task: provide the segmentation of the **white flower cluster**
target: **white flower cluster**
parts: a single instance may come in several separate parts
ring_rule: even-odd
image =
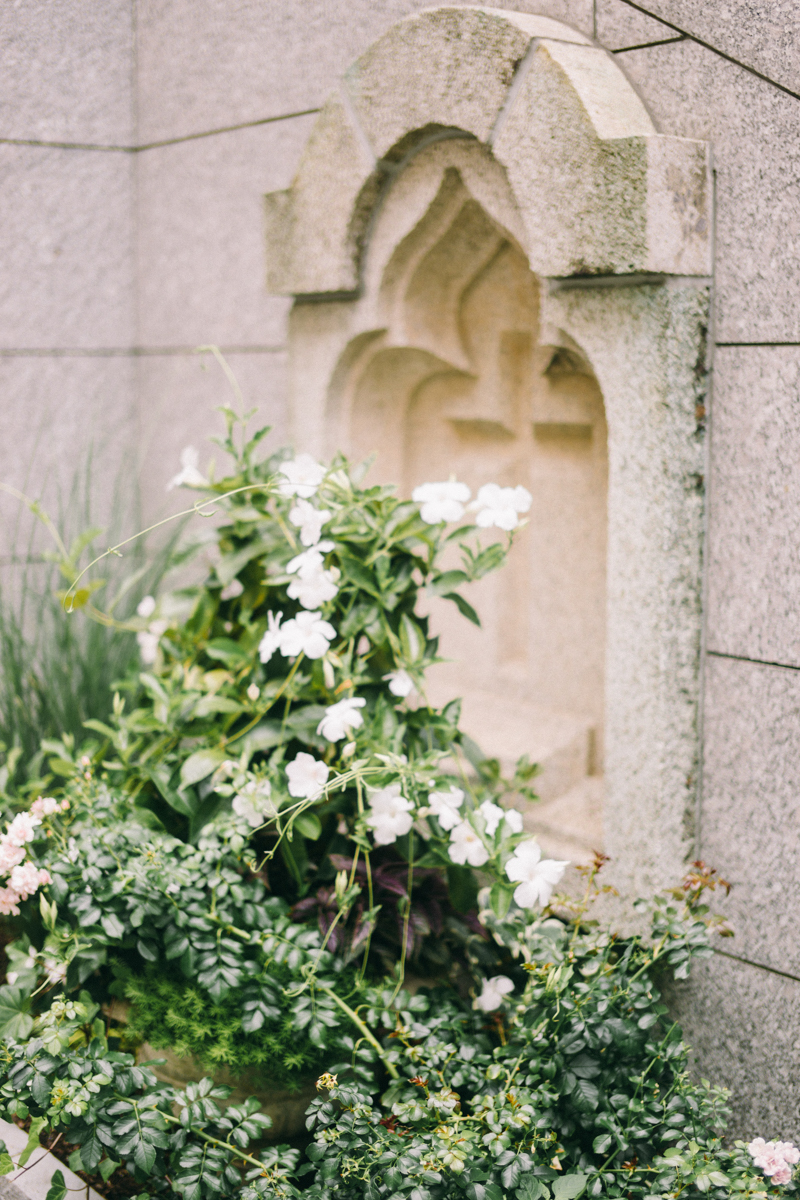
[[[767,1142],[762,1138],[757,1138],[747,1145],[747,1149],[753,1159],[755,1166],[759,1167],[774,1185],[782,1185],[790,1182],[792,1178],[792,1167],[800,1161],[800,1151],[790,1142]]]
[[[452,786],[446,791],[434,791],[429,794],[427,807],[418,809],[416,817],[434,816],[443,832],[449,832],[449,857],[453,863],[479,868],[485,865],[492,855],[488,840],[522,833],[522,815],[514,809],[504,809],[487,799],[466,818],[460,811],[466,796],[461,789]],[[542,860],[540,847],[533,837],[516,846],[505,868],[509,880],[518,884],[514,892],[515,902],[522,908],[544,907],[549,903],[553,890],[564,874],[568,861]],[[403,795],[400,783],[394,783],[370,793],[370,810],[365,822],[372,830],[376,846],[388,845],[411,831],[415,819],[414,804]]]
[[[69,809],[69,800],[58,801],[50,797],[37,799],[33,802],[30,811],[17,814],[7,826],[6,832],[0,836],[0,875],[8,876],[7,885],[0,890],[0,912],[4,915],[19,915],[19,903],[37,891],[41,885],[51,883],[51,876],[46,870],[37,868],[32,861],[26,860],[27,846],[34,838],[36,828],[42,824],[43,817]]]
[[[496,527],[510,532],[518,526],[521,514],[528,512],[532,502],[532,496],[525,487],[502,487],[494,483],[485,484],[480,488],[474,501],[470,503],[471,491],[467,485],[452,479],[448,481],[421,484],[412,493],[412,499],[421,505],[420,513],[422,520],[429,524],[458,521],[469,511],[474,512],[476,525],[483,528]]]

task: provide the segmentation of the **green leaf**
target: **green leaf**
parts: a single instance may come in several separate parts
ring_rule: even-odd
[[[372,573],[357,559],[346,553],[339,551],[339,561],[341,569],[348,580],[359,588],[377,599],[381,599],[381,592]]]
[[[192,716],[198,719],[210,716],[217,713],[236,713],[244,711],[244,706],[233,699],[216,695],[208,695],[200,698],[195,705]]]
[[[552,1181],[551,1185],[553,1190],[554,1200],[574,1200],[583,1192],[589,1177],[582,1174],[569,1174],[571,1175],[560,1176]]]
[[[0,988],[0,1037],[13,1037],[19,1040],[23,1040],[28,1037],[33,1027],[33,1019],[30,1015],[31,999],[29,991],[19,986],[5,985]]]
[[[64,1200],[67,1193],[67,1188],[63,1173],[59,1168],[52,1174],[50,1186],[46,1194],[45,1200]]]
[[[497,916],[501,918],[505,917],[509,910],[513,893],[513,888],[500,881],[496,881],[492,886],[490,894],[490,903],[492,910]]]
[[[541,1198],[549,1198],[549,1190],[543,1182],[531,1173],[526,1173],[520,1177],[516,1190],[516,1195],[519,1200],[541,1200]]]
[[[226,758],[226,752],[222,747],[197,750],[182,765],[180,774],[181,788],[185,788],[203,780],[215,771]]]
[[[607,1132],[596,1137],[593,1142],[593,1148],[594,1152],[600,1155],[606,1154],[614,1142],[613,1136]]]
[[[426,646],[426,640],[419,626],[404,613],[401,616],[399,633],[402,650],[405,662],[409,664],[420,661],[424,657]]]
[[[297,831],[310,840],[315,841],[320,837],[322,830],[321,822],[316,814],[310,811],[299,814],[294,821],[294,826]]]
[[[216,565],[216,574],[223,587],[232,582],[246,564],[270,549],[270,544],[266,542],[256,541],[248,544],[233,554],[224,555]]]
[[[46,1117],[38,1117],[32,1119],[30,1124],[27,1143],[20,1156],[17,1163],[18,1166],[24,1166],[27,1162],[34,1150],[40,1146],[40,1134],[42,1130],[47,1128],[48,1124]]]
[[[107,1158],[99,1163],[98,1172],[105,1183],[107,1182],[114,1172],[121,1164],[111,1158]]]
[[[235,668],[249,660],[250,655],[244,648],[231,639],[222,637],[213,639],[206,644],[205,651],[210,658],[221,661],[227,665]]]
[[[458,593],[452,592],[444,595],[444,598],[453,602],[465,617],[478,627],[481,627],[481,621],[475,609]]]
[[[4,1142],[0,1141],[0,1176],[4,1176],[16,1169],[15,1165],[10,1155]]]
[[[598,1087],[588,1079],[579,1079],[572,1091],[572,1095],[576,1103],[576,1106],[584,1110],[595,1110],[598,1106],[600,1097],[600,1093]]]

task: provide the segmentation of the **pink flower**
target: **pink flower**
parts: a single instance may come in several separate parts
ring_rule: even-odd
[[[40,883],[39,872],[34,863],[28,861],[23,864],[13,868],[10,878],[10,887],[24,899],[37,890]],[[46,881],[49,882],[49,874]]]
[[[772,1183],[780,1185],[790,1182],[792,1175],[791,1166],[800,1161],[800,1151],[790,1142],[767,1142],[762,1138],[756,1138],[746,1147],[753,1158],[755,1166],[759,1167]]]
[[[5,915],[14,915],[16,916],[20,914],[19,904],[21,897],[10,887],[0,889],[0,914]]]
[[[39,817],[51,815],[59,810],[60,806],[58,801],[51,797],[45,797],[36,799],[31,806],[30,813]]]
[[[4,839],[0,839],[0,873],[4,874],[8,873],[25,859],[26,852],[24,848],[16,846]]]
[[[41,818],[37,815],[29,813],[18,813],[8,827],[8,831],[2,839],[12,845],[20,847],[33,840],[35,827],[41,824]]]

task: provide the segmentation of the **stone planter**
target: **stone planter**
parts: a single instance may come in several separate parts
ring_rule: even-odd
[[[309,1081],[300,1091],[294,1092],[266,1088],[256,1071],[252,1070],[236,1075],[224,1066],[213,1072],[192,1056],[179,1056],[170,1048],[157,1050],[144,1042],[137,1051],[137,1062],[144,1063],[154,1059],[164,1059],[164,1063],[151,1067],[157,1077],[164,1082],[180,1088],[210,1075],[216,1084],[230,1086],[233,1090],[226,1104],[240,1103],[250,1096],[256,1096],[261,1103],[262,1111],[272,1118],[272,1126],[265,1136],[266,1142],[275,1143],[297,1136],[305,1130],[305,1110],[317,1094],[314,1081]]]
[[[151,1068],[159,1080],[180,1089],[209,1075],[216,1084],[232,1087],[232,1092],[225,1104],[241,1103],[250,1096],[256,1096],[260,1100],[262,1111],[272,1118],[272,1125],[264,1139],[267,1143],[276,1143],[297,1136],[305,1130],[305,1110],[317,1094],[314,1080],[310,1080],[298,1091],[292,1092],[266,1087],[263,1080],[254,1068],[236,1075],[226,1065],[211,1071],[193,1056],[180,1056],[171,1049],[156,1049],[147,1043],[141,1043],[136,1052],[136,1062],[143,1064],[160,1059],[165,1061]],[[128,1002],[114,1000],[103,1008],[106,1016],[121,1024],[127,1024]]]

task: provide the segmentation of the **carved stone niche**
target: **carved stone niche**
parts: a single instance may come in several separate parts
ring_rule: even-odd
[[[372,478],[395,482],[406,495],[419,483],[455,475],[475,489],[483,482],[523,483],[534,495],[529,521],[504,571],[473,586],[471,599],[484,621],[479,631],[438,601],[431,613],[449,663],[433,673],[433,699],[464,695],[464,724],[486,751],[508,762],[525,751],[545,766],[538,785],[546,803],[525,816],[548,846],[577,858],[597,841],[604,763],[606,778],[603,825],[619,884],[638,890],[673,877],[691,851],[697,769],[703,432],[695,416],[702,390],[708,262],[707,160],[703,144],[660,135],[612,57],[557,21],[498,10],[441,8],[401,21],[357,62],[320,114],[291,190],[266,197],[270,289],[296,297],[290,320],[291,403],[295,445],[316,454],[377,455]]]

